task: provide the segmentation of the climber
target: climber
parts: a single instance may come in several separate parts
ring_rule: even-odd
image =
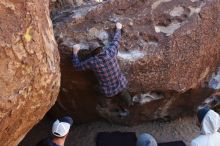
[[[65,141],[71,127],[73,123],[73,121],[71,117],[66,117],[68,116],[61,118],[56,120],[53,124],[52,129],[52,136],[53,134],[52,138],[47,138],[40,141],[36,146],[64,146]]]
[[[137,141],[137,142],[136,146],[158,146],[158,145],[154,137],[149,134],[146,133],[142,133],[142,134],[138,136]]]
[[[192,140],[191,145],[192,146],[220,146],[220,134],[218,131],[218,130],[220,127],[220,118],[219,114],[214,111],[207,108],[203,108],[199,110],[197,114],[198,119],[198,125],[201,129],[201,135],[196,138]]]
[[[119,94],[121,98],[128,106],[132,105],[132,98],[129,93],[127,89],[127,81],[125,77],[121,71],[117,60],[117,56],[121,35],[122,23],[116,23],[116,32],[112,42],[108,45],[109,46],[104,47],[98,44],[91,46],[90,49],[91,50],[93,55],[86,59],[87,60],[81,61],[78,55],[79,50],[80,52],[80,45],[78,44],[73,46],[73,61],[72,59],[73,64],[77,70],[85,70],[89,69],[93,71],[95,74],[99,82],[99,93],[100,91],[101,95],[99,98],[99,105],[103,108],[107,108],[111,101],[111,97],[112,97]]]

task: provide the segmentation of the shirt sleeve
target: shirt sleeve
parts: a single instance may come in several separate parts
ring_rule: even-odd
[[[90,59],[84,61],[80,61],[77,55],[73,54],[72,59],[73,66],[77,69],[75,70],[81,71],[86,70],[91,68],[92,58],[88,58]]]
[[[119,29],[117,29],[115,34],[113,40],[106,49],[107,53],[111,56],[116,56],[118,52],[118,49],[120,44],[121,34],[121,30]]]

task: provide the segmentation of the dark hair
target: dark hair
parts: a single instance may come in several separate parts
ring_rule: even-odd
[[[78,54],[79,57],[81,61],[83,61],[91,57],[93,57],[101,53],[103,49],[102,47],[98,47],[98,48],[91,50],[93,49],[85,50],[80,50]]]

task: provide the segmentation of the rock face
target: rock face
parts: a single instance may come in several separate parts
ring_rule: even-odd
[[[124,27],[121,45],[118,55],[120,65],[129,80],[129,91],[136,97],[135,100],[141,100],[142,105],[137,105],[129,109],[131,113],[127,118],[121,119],[113,119],[107,116],[104,118],[120,123],[131,124],[149,120],[167,117],[174,117],[181,114],[190,113],[194,110],[209,96],[215,91],[208,88],[208,83],[213,73],[216,72],[220,62],[220,40],[219,28],[220,22],[220,18],[218,14],[220,11],[220,1],[216,0],[191,0],[186,1],[178,0],[147,0],[143,1],[137,0],[109,0],[101,3],[91,4],[63,10],[59,14],[52,18],[54,23],[55,34],[60,42],[60,46],[62,78],[62,85],[60,96],[56,107],[51,111],[54,113],[61,110],[65,113],[71,114],[81,122],[88,121],[98,118],[95,108],[96,102],[96,94],[93,88],[97,82],[91,72],[78,72],[73,69],[71,62],[71,49],[62,45],[69,46],[79,42],[84,49],[88,49],[88,42],[97,41],[107,44],[112,39],[115,22],[119,21],[123,23]],[[148,91],[155,91],[153,93]]]
[[[27,1],[23,0],[10,1],[6,0],[0,0],[0,33],[1,31],[0,40],[0,146],[16,146],[25,135],[44,115],[55,102],[59,91],[60,81],[59,54],[53,32],[52,25],[49,15],[49,2],[46,0],[31,0]]]
[[[50,0],[50,10],[55,11],[58,9],[61,9],[67,7],[75,6],[79,6],[83,5],[87,3],[93,3],[96,1],[94,0]]]

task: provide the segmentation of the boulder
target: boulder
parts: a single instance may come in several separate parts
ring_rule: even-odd
[[[218,69],[220,61],[220,42],[218,41],[220,38],[220,19],[219,15],[220,9],[220,1],[216,0],[198,0],[194,1],[170,0],[146,0],[142,1],[138,0],[111,0],[98,3],[85,5],[62,10],[52,18],[54,25],[55,36],[59,42],[59,48],[61,56],[61,69],[62,75],[61,92],[57,104],[51,112],[52,114],[61,112],[60,114],[66,113],[71,114],[74,118],[80,122],[85,122],[100,118],[95,109],[97,94],[93,87],[98,83],[91,71],[80,72],[76,71],[72,65],[71,60],[71,46],[79,42],[84,49],[88,48],[88,43],[96,41],[108,44],[111,40],[114,32],[115,22],[119,21],[124,24],[121,45],[118,55],[118,59],[121,67],[129,82],[128,88],[130,92],[140,104],[128,108],[131,114],[128,117],[117,119],[111,117],[103,116],[107,119],[114,122],[125,124],[132,124],[154,119],[179,116],[179,115],[192,113],[196,108],[202,104],[205,99],[217,90],[209,88],[209,82]],[[114,104],[119,104],[116,100]]]
[[[18,144],[29,130],[42,118],[55,102],[59,91],[60,83],[59,53],[57,48],[57,44],[54,37],[51,20],[49,14],[49,2],[46,0],[28,0],[30,1],[20,0],[13,1],[5,0],[1,0],[0,3],[0,76],[0,146],[17,146]]]

